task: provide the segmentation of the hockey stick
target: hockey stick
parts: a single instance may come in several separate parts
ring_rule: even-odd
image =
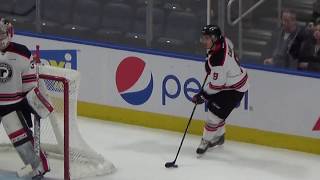
[[[183,143],[187,132],[192,119],[195,111],[198,104],[196,103],[193,108],[192,112],[187,125],[179,147],[178,150],[178,151],[175,157],[174,161],[170,162],[166,162],[165,165],[166,168],[172,168],[172,167],[176,168],[179,166],[175,164],[181,149]],[[201,90],[203,90],[205,84],[209,74],[207,74],[204,80],[202,85]]]
[[[34,118],[34,150],[36,154],[39,158],[40,160],[40,117],[37,115],[35,115]],[[40,55],[39,45],[36,45],[35,60],[36,65],[36,69],[37,83],[38,83],[37,85],[39,88],[39,73]]]

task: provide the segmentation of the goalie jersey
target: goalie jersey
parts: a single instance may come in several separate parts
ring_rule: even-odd
[[[0,52],[0,105],[7,105],[16,103],[21,101],[26,95],[29,91],[36,87],[37,84],[36,69],[31,57],[31,53],[27,47],[18,43],[10,42],[7,48]]]
[[[246,70],[240,66],[238,59],[234,52],[232,42],[226,38],[222,38],[216,41],[214,48],[209,51],[207,55],[206,68],[207,73],[209,73],[208,82],[205,87],[204,91],[209,94],[215,94],[221,91],[228,90],[235,90],[241,92],[246,92],[248,89],[248,76]]]

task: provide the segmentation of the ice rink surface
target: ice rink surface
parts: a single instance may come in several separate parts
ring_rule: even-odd
[[[87,118],[79,117],[79,126],[83,137],[91,147],[101,154],[107,159],[113,162],[117,169],[113,174],[101,177],[87,178],[89,180],[236,180],[320,180],[320,156],[316,155],[260,146],[230,141],[226,141],[223,147],[216,148],[209,151],[202,158],[197,158],[195,151],[200,141],[200,136],[187,136],[177,163],[180,168],[172,169],[166,169],[164,166],[165,162],[173,160],[182,136],[182,134],[167,131],[151,129],[97,120],[90,120]],[[18,160],[17,155],[13,153],[0,154],[0,180],[11,180],[16,179],[14,170],[22,166],[21,160]],[[56,179],[54,174],[50,173],[45,179],[50,180]]]

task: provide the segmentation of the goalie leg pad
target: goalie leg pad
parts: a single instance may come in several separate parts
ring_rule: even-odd
[[[10,113],[3,117],[2,116],[2,121],[4,128],[10,139],[12,143],[25,165],[26,165],[30,164],[31,166],[34,170],[39,169],[39,171],[43,172],[47,172],[49,169],[49,165],[46,157],[42,150],[40,153],[40,160],[39,158],[34,151],[32,132],[31,131],[27,126],[23,117],[18,112],[15,111]]]
[[[26,165],[27,164],[31,164],[32,167],[37,167],[38,165],[39,160],[34,156],[36,156],[33,149],[34,149],[32,143],[32,136],[30,136],[30,133],[26,132],[29,130],[24,128],[18,115],[16,111],[10,113],[3,117],[2,116],[2,121],[4,128],[10,139],[13,145],[17,151],[20,157]]]

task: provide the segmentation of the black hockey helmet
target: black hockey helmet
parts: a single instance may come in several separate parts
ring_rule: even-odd
[[[220,29],[219,26],[215,25],[214,25],[210,24],[212,25],[207,25],[202,28],[202,35],[205,35],[214,36],[218,39],[221,39],[222,38],[222,34]]]

